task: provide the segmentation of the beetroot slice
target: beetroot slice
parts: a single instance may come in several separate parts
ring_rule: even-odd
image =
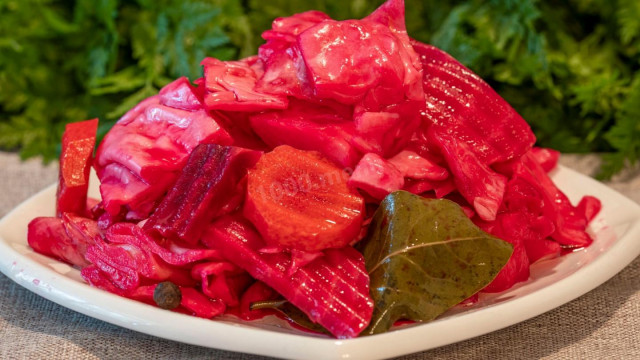
[[[357,336],[369,323],[373,309],[373,303],[369,294],[369,278],[364,265],[364,260],[361,254],[351,247],[325,250],[324,255],[301,267],[289,275],[287,270],[291,263],[290,256],[284,252],[269,254],[259,252],[266,245],[248,221],[239,216],[223,216],[213,224],[205,234],[202,241],[207,245],[221,250],[226,258],[275,290],[308,315],[311,320],[320,324],[338,338],[349,338]]]
[[[425,121],[439,133],[447,133],[457,141],[464,141],[483,164],[488,165],[497,162],[502,162],[517,158],[527,152],[535,142],[535,137],[529,126],[519,114],[483,80],[448,54],[432,46],[413,41],[413,47],[420,56],[423,68],[423,86],[426,100]]]
[[[62,148],[60,158],[59,183],[57,191],[56,214],[59,216],[66,212],[74,213],[80,215],[85,215],[90,171],[98,124],[98,119],[95,119],[67,124],[62,139]]]
[[[211,144],[201,144],[195,148],[176,183],[159,205],[143,227],[148,231],[153,230],[168,238],[179,240],[192,245],[196,244],[208,223],[215,217],[221,215],[225,205],[236,196],[236,184],[246,175],[246,169],[253,166],[260,157],[260,152],[238,148]]]

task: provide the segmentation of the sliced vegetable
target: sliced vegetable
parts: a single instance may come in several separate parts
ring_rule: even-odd
[[[91,168],[98,124],[98,119],[94,119],[73,123],[67,124],[62,139],[62,148],[60,158],[59,181],[57,192],[56,214],[59,218],[63,213],[74,213],[80,215],[84,215],[87,211],[87,196],[89,181],[89,174]]]
[[[578,205],[577,204],[577,209],[578,213],[583,214],[587,221],[587,222],[591,222],[597,215],[600,211],[602,207],[601,201],[593,196],[584,196],[580,201]]]
[[[447,169],[444,168],[412,151],[407,150],[403,150],[388,160],[392,165],[396,167],[403,175],[405,177],[418,180],[425,179],[435,181],[441,181],[447,179],[449,175]]]
[[[101,182],[100,189],[104,208],[114,219],[124,214],[131,219],[144,219],[148,216],[175,181],[193,149],[201,143],[215,143],[229,146],[233,141],[227,132],[201,107],[193,111],[163,105],[161,101],[167,101],[165,92],[165,99],[161,96],[154,96],[140,103],[121,118],[106,136],[98,148],[94,165]],[[190,107],[194,104],[191,101],[197,98],[196,93],[182,96],[187,102],[178,107]],[[173,83],[168,85],[169,89],[185,85],[183,80],[178,79],[178,84]]]
[[[91,282],[91,277],[87,276],[85,270],[90,273],[94,271],[88,268],[95,268],[101,271],[101,277],[113,287],[117,288],[121,294],[129,296],[139,287],[145,284],[147,279],[156,282],[168,280],[180,285],[187,285],[192,286],[194,282],[190,278],[188,272],[169,265],[152,252],[130,243],[112,243],[112,234],[116,233],[127,224],[117,224],[109,228],[105,234],[105,239],[97,238],[94,244],[87,249],[86,258],[92,265],[86,268],[81,272],[86,281]]]
[[[163,105],[173,108],[191,111],[196,111],[202,108],[202,98],[199,91],[196,90],[186,77],[181,77],[161,89],[159,93],[160,103]]]
[[[195,316],[207,319],[211,319],[224,313],[226,307],[224,303],[218,299],[211,299],[195,289],[190,287],[181,287],[182,296],[180,306],[185,309],[191,314]]]
[[[144,225],[146,231],[156,231],[164,237],[179,240],[192,245],[196,244],[205,228],[215,217],[234,210],[234,206],[226,206],[230,201],[235,200],[237,193],[243,193],[245,189],[236,189],[237,185],[246,174],[246,169],[253,166],[261,156],[260,152],[239,148],[209,144],[201,144],[196,147],[190,155],[188,161],[174,185]],[[242,199],[236,201],[236,206]]]
[[[39,217],[32,220],[28,226],[28,233],[27,238],[29,246],[39,253],[60,259],[65,262],[82,268],[90,264],[85,258],[87,248],[93,244],[96,238],[101,236],[101,233],[96,222],[90,219],[85,218],[69,213],[63,213],[61,217]]]
[[[337,338],[349,338],[357,336],[368,324],[373,308],[373,304],[369,296],[369,279],[364,267],[364,259],[356,250],[348,246],[340,249],[326,249],[322,256],[290,272],[291,256],[283,252],[271,253],[259,252],[266,244],[248,221],[237,215],[233,216],[228,215],[218,219],[205,234],[203,241],[207,246],[220,250],[229,261],[244,269],[254,277],[274,289],[306,314],[313,322],[317,322],[328,330]]]
[[[258,92],[255,89],[256,82],[258,77],[253,69],[247,62],[237,61],[229,61],[225,62],[212,58],[206,58],[201,62],[204,67],[205,85],[207,92],[204,97],[204,103],[207,109],[212,110],[243,111],[258,111],[272,109],[283,109],[287,107],[287,101],[286,97]]]
[[[264,65],[264,74],[257,82],[256,89],[271,94],[293,96],[297,98],[309,98],[313,96],[306,85],[307,81],[305,72],[301,68],[303,64],[296,43],[296,38],[301,32],[318,23],[330,19],[328,15],[318,11],[309,11],[283,18],[278,18],[273,21],[271,30],[264,31],[262,36],[267,42],[259,47],[258,54]]]
[[[514,214],[507,213],[499,215],[495,222],[479,226],[484,230],[494,236],[510,243],[513,247],[513,251],[508,261],[492,282],[481,291],[491,293],[500,292],[510,288],[516,283],[527,280],[530,274],[529,269],[530,263],[525,243],[529,241],[532,245],[534,241],[544,239],[537,239],[535,233],[530,233],[527,221],[521,218],[522,214]],[[541,249],[535,248],[536,251]]]
[[[552,171],[557,165],[559,158],[561,152],[551,149],[547,148],[533,147],[530,151],[531,156],[536,160],[546,172]]]
[[[402,1],[391,0],[387,6],[380,7],[375,15],[361,20],[349,20],[343,21],[325,20],[309,28],[298,35],[297,42],[314,95],[321,99],[332,99],[347,104],[364,103],[367,111],[378,111],[389,105],[401,103],[407,100],[422,101],[422,91],[420,87],[420,64],[414,51],[408,44],[408,39],[404,25],[404,7]]]
[[[423,69],[423,85],[426,103],[426,108],[424,118],[436,134],[447,134],[464,143],[474,152],[480,162],[486,165],[518,158],[529,150],[535,142],[535,137],[529,126],[521,116],[481,78],[445,52],[432,46],[413,41],[413,47],[420,57]]]
[[[347,116],[350,110],[341,106],[329,107],[295,101],[291,101],[289,108],[283,111],[261,113],[251,116],[251,126],[264,142],[272,148],[281,145],[288,145],[303,150],[318,151],[338,165],[344,168],[353,168],[362,155],[350,141],[355,135],[354,125]]]
[[[585,232],[588,222],[584,212],[581,213],[578,209],[573,206],[565,194],[557,188],[544,169],[532,156],[527,154],[520,159],[520,162],[515,165],[514,176],[522,179],[538,189],[544,204],[542,209],[544,216],[551,220],[555,226],[555,230],[550,236],[562,245],[573,247],[581,247],[588,246],[592,241],[591,236]]]
[[[244,205],[244,214],[256,227],[268,245],[311,252],[329,248],[340,248],[355,240],[360,231],[364,212],[364,199],[347,185],[347,174],[316,152],[298,150],[288,146],[281,146],[262,156],[254,168],[248,171],[247,196]]]
[[[402,189],[404,185],[404,178],[402,173],[392,164],[374,153],[367,153],[360,161],[348,181],[349,186],[360,189],[378,201],[380,201],[390,193]]]
[[[213,261],[209,262],[196,264],[191,270],[191,274],[194,279],[200,279],[202,293],[213,299],[220,299],[226,306],[233,307],[240,305],[240,297],[244,290],[251,284],[252,280],[248,273],[235,265],[226,261]]]
[[[483,220],[490,221],[495,220],[503,198],[507,181],[506,177],[496,172],[482,162],[468,144],[453,137],[449,134],[439,133],[434,128],[430,128],[428,134],[431,141],[441,147],[443,155],[447,162],[457,189]]]

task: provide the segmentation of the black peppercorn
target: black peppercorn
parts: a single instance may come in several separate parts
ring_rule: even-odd
[[[178,286],[173,283],[169,281],[165,281],[158,284],[154,290],[153,299],[158,307],[170,310],[175,308],[179,306],[182,298],[182,294]]]

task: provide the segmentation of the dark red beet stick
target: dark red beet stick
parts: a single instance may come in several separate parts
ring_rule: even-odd
[[[225,207],[237,192],[236,188],[241,179],[246,175],[246,169],[254,165],[260,156],[260,152],[234,147],[211,144],[201,144],[195,148],[177,181],[143,227],[148,231],[154,231],[167,238],[178,240],[190,244],[196,244],[205,228],[215,217],[221,215]]]

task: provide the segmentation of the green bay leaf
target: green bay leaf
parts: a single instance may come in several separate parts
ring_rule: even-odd
[[[510,244],[484,232],[472,223],[457,204],[445,199],[428,199],[403,191],[399,191],[386,196],[374,216],[367,236],[360,245],[370,277],[370,290],[375,306],[371,322],[362,334],[376,334],[386,331],[398,320],[430,321],[483,288],[491,282],[509,259],[513,250]]]

